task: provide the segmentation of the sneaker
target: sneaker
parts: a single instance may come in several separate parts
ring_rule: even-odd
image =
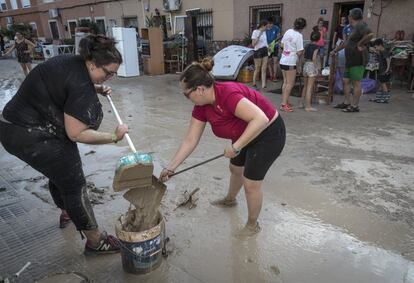
[[[280,107],[281,112],[282,111],[289,112],[293,112],[293,110],[291,106],[288,105],[290,104],[284,104],[282,103]]]
[[[215,206],[220,206],[231,207],[237,205],[237,201],[236,199],[232,200],[228,200],[225,198],[220,198],[220,199],[213,201],[212,201],[209,203]]]
[[[335,105],[334,108],[339,109],[345,109],[349,107],[351,105],[349,104],[342,103]]]
[[[59,228],[63,228],[62,229],[66,227],[70,224],[71,220],[71,219],[66,211],[62,211],[59,219]]]
[[[101,254],[116,253],[120,251],[120,243],[118,239],[111,235],[107,235],[106,231],[102,232],[100,237],[99,244],[95,247],[91,244],[89,240],[86,241],[84,254]]]

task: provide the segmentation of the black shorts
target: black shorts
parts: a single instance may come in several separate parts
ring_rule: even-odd
[[[263,47],[259,49],[254,51],[254,58],[257,59],[265,57],[269,56],[268,55],[268,49],[267,47]]]
[[[280,64],[280,68],[283,70],[287,71],[292,70],[296,70],[296,66],[293,66]]]
[[[274,53],[273,51],[269,56],[269,58],[273,58],[278,59],[278,51],[275,47]]]
[[[380,74],[378,75],[378,79],[380,83],[386,83],[390,82],[391,76],[391,74],[389,73],[383,73],[385,74]]]
[[[244,167],[244,172],[243,174],[245,178],[258,181],[263,180],[267,172],[273,163],[281,153],[284,147],[286,138],[286,132],[284,122],[280,114],[273,123],[269,126],[258,136],[241,150],[240,154],[230,160],[231,164],[241,167]]]

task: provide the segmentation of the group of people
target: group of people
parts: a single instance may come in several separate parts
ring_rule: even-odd
[[[329,60],[326,55],[326,45],[327,29],[322,18],[318,18],[318,24],[314,26],[310,35],[310,43],[304,46],[302,33],[307,24],[305,18],[297,18],[294,22],[293,27],[284,33],[279,45],[281,51],[279,63],[283,76],[281,111],[293,112],[293,107],[289,100],[290,95],[295,83],[297,73],[302,72],[304,83],[299,108],[303,108],[307,111],[318,111],[310,105],[315,79]],[[363,20],[363,11],[359,8],[354,8],[349,11],[348,19],[349,25],[346,17],[342,17],[339,25],[335,29],[332,44],[332,50],[330,54],[334,59],[338,55],[339,67],[343,66],[342,70],[344,94],[344,101],[334,107],[348,113],[359,112],[359,102],[361,94],[361,84],[364,74],[368,56],[368,45],[374,35]],[[253,86],[256,86],[256,79],[259,72],[261,72],[262,82],[262,88],[266,88],[266,65],[270,53],[267,32],[273,25],[271,21],[262,21],[252,35],[252,42],[254,49],[255,72],[253,78]],[[380,38],[374,41],[373,51],[378,54],[379,62],[378,80],[381,86],[381,91],[377,93],[373,101],[384,103],[388,102],[390,98],[390,93],[387,85],[390,80],[390,61],[388,53],[384,48],[384,43]],[[271,78],[276,77],[272,72]],[[278,54],[277,50],[271,54]],[[351,96],[351,84],[353,91]]]
[[[55,204],[60,210],[59,227],[64,228],[72,221],[82,237],[86,236],[85,252],[96,254],[118,252],[121,244],[116,238],[99,229],[86,189],[86,181],[78,148],[76,143],[95,144],[104,144],[115,143],[123,138],[128,131],[128,125],[117,126],[112,133],[97,131],[104,115],[97,94],[108,95],[112,90],[102,84],[114,75],[122,62],[122,56],[116,48],[114,40],[105,36],[89,35],[80,41],[80,55],[68,54],[56,56],[38,65],[29,73],[12,99],[8,102],[0,116],[0,141],[6,151],[22,160],[49,179],[49,189]],[[238,236],[251,236],[261,230],[258,220],[263,200],[262,183],[268,170],[282,151],[285,144],[286,132],[283,120],[276,109],[269,100],[258,91],[236,82],[216,82],[210,71],[214,64],[213,60],[208,58],[199,63],[193,63],[186,68],[181,75],[179,81],[183,96],[191,101],[194,105],[188,131],[176,153],[160,175],[161,181],[167,181],[178,167],[192,152],[198,144],[207,123],[211,125],[213,133],[218,137],[230,140],[230,144],[224,149],[224,156],[229,158],[230,180],[227,195],[212,202],[213,205],[229,207],[236,205],[236,197],[243,186],[248,208],[248,218],[245,226],[239,231]]]

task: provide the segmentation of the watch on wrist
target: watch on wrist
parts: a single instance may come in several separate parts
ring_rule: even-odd
[[[231,144],[231,147],[235,154],[238,155],[240,153],[241,149],[235,148],[233,144]]]

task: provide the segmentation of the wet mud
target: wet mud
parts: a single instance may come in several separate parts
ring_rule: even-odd
[[[160,210],[165,217],[170,254],[157,271],[141,278],[144,282],[285,282],[330,283],[365,282],[369,283],[414,282],[414,239],[413,182],[414,150],[412,141],[414,130],[413,100],[401,89],[393,89],[392,101],[389,105],[369,104],[367,94],[361,97],[360,113],[348,114],[337,111],[329,105],[319,105],[320,112],[310,114],[296,109],[293,113],[282,113],[288,133],[286,146],[283,153],[270,169],[263,183],[264,201],[259,220],[262,230],[257,236],[242,240],[235,237],[236,232],[246,222],[247,208],[243,190],[237,198],[239,205],[231,208],[221,208],[211,205],[210,201],[225,196],[229,181],[228,160],[224,159],[192,170],[168,181],[168,189],[161,202]],[[110,83],[116,94],[113,98],[121,113],[126,115],[132,139],[140,152],[154,152],[154,160],[164,166],[175,152],[187,130],[193,105],[180,94],[177,76],[167,75],[156,77],[142,77],[131,79],[113,79]],[[91,182],[98,188],[109,186],[113,180],[115,165],[120,156],[128,152],[127,143],[120,142],[115,146],[80,146],[85,172]],[[136,282],[137,278],[123,273],[118,257],[85,261],[79,258],[83,246],[74,230],[65,231],[69,241],[77,241],[79,249],[68,251],[67,256],[72,256],[77,267],[83,269],[98,282]],[[94,208],[99,225],[109,232],[114,231],[114,222],[129,209],[130,205],[120,192]],[[207,126],[198,147],[182,166],[198,163],[222,150],[229,144],[213,136]],[[0,167],[12,175],[26,180],[39,175],[2,151],[0,155]],[[175,209],[184,191],[190,192],[199,186],[197,207],[191,210]],[[105,116],[100,130],[112,131],[117,124],[104,99],[102,100]],[[58,217],[55,207],[37,200],[36,207],[42,206],[43,214],[34,209],[33,215]],[[280,95],[264,93],[276,105],[280,105]],[[43,181],[33,182],[27,180],[16,185],[40,186]],[[342,96],[335,96],[334,103],[341,102]],[[93,149],[97,154],[83,155]],[[113,193],[105,188],[105,194]]]
[[[130,207],[128,211],[125,215],[125,220],[122,227],[125,232],[140,232],[152,228],[158,224],[158,217],[160,205],[166,189],[165,185],[153,176],[153,184],[149,187],[130,189],[123,195],[126,200],[131,203],[134,209]]]

